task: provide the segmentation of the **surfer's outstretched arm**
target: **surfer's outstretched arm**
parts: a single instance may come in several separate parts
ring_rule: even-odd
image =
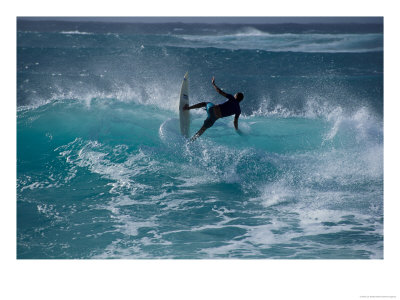
[[[239,130],[238,126],[238,122],[239,116],[235,115],[234,122],[234,126],[236,130]]]
[[[198,132],[192,137],[190,141],[192,142],[202,135],[206,130],[207,128],[204,126],[202,126]]]
[[[197,108],[206,107],[207,103],[208,102],[203,102],[190,106],[184,106],[183,109],[184,110],[196,109]]]
[[[216,86],[215,82],[215,78],[213,75],[212,80],[212,84],[216,90],[219,94],[225,97],[227,97],[227,94],[221,90],[218,86]]]

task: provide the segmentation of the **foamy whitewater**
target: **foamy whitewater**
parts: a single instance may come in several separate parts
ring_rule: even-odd
[[[383,259],[383,31],[381,25],[353,25],[349,24],[309,25],[284,24],[272,25],[132,24],[25,21],[18,20],[17,54],[17,257],[21,259],[44,258],[179,258],[184,259],[227,258],[310,259]],[[235,133],[232,117],[221,119],[194,143],[188,143],[180,134],[177,108],[181,82],[185,72],[189,70],[190,104],[208,100],[218,104],[225,100],[212,88],[211,79],[215,75],[217,85],[229,93],[243,92],[242,114],[238,121],[242,134]],[[206,112],[192,109],[191,136],[202,126]]]

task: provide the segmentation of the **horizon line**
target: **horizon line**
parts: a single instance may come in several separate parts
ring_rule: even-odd
[[[46,21],[69,22],[88,22],[111,23],[162,24],[174,23],[191,24],[251,24],[255,25],[274,24],[347,24],[370,24],[383,25],[383,17],[303,17],[247,17],[249,16],[237,17],[226,16],[218,17],[154,17],[150,16],[142,17],[56,17],[17,16],[17,21]]]

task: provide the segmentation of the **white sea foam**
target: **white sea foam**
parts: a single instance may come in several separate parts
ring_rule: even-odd
[[[87,32],[83,32],[76,30],[74,31],[63,31],[59,32],[62,34],[71,35],[93,35],[94,33]]]
[[[179,91],[179,84],[173,89],[165,87],[165,83],[161,84],[153,82],[147,82],[144,84],[129,84],[121,81],[117,83],[113,83],[113,87],[107,91],[90,86],[76,86],[72,89],[63,87],[60,82],[54,82],[52,88],[53,92],[48,98],[34,94],[29,95],[29,104],[17,106],[17,111],[20,112],[28,110],[33,110],[46,105],[59,102],[66,102],[75,101],[83,103],[89,110],[94,99],[102,99],[105,105],[109,102],[113,102],[134,103],[146,106],[151,106],[176,113],[178,104],[178,99],[177,94]],[[85,73],[83,76],[90,77],[95,74]]]
[[[231,240],[226,244],[222,246],[203,249],[201,252],[210,258],[237,256],[237,252],[249,257],[254,256],[263,256],[261,250],[271,250],[276,246],[280,246],[292,252],[285,255],[286,258],[301,257],[308,254],[314,250],[318,253],[323,253],[328,250],[339,253],[344,249],[351,251],[363,250],[367,253],[370,253],[370,258],[382,258],[382,253],[380,249],[382,242],[376,244],[372,247],[349,245],[345,243],[341,245],[334,242],[328,238],[334,238],[337,233],[339,237],[343,234],[358,234],[365,237],[369,235],[382,235],[382,225],[376,222],[372,223],[370,220],[370,216],[357,213],[349,215],[348,211],[320,209],[308,209],[303,207],[301,208],[291,208],[292,215],[285,215],[285,217],[276,216],[272,216],[268,224],[253,226],[239,225],[238,227],[246,230],[246,234],[235,240]],[[267,256],[272,258],[276,257],[282,258],[282,252],[272,251]],[[361,223],[360,228],[374,226],[374,231],[358,229],[355,224]],[[319,238],[312,238],[326,235],[327,243],[320,243]],[[294,243],[299,244],[295,248],[288,246]],[[292,225],[297,223],[299,227],[295,226]]]
[[[271,34],[270,33],[259,30],[253,27],[248,26],[241,29],[236,33],[235,32],[234,36],[242,37],[240,36],[271,36]]]
[[[113,162],[106,157],[108,153],[102,144],[96,141],[84,141],[79,138],[63,147],[59,147],[58,150],[64,150],[60,152],[60,155],[64,156],[67,162],[76,166],[89,169],[92,173],[96,173],[112,181],[107,185],[111,185],[110,194],[119,194],[127,190],[134,195],[137,190],[141,190],[149,188],[147,185],[136,182],[134,178],[138,175],[150,170],[154,171],[158,168],[156,162],[151,160],[141,151],[136,154],[132,154],[123,163],[117,163]],[[64,149],[71,149],[66,151]]]
[[[271,34],[254,28],[247,27],[234,34],[216,35],[178,35],[178,37],[191,42],[196,42],[195,47],[211,47],[231,49],[254,49],[276,52],[299,52],[322,53],[337,53],[346,52],[355,53],[383,51],[383,38],[382,34],[376,33],[354,34],[327,34],[309,33],[305,34],[301,33],[297,34],[293,33]],[[191,46],[190,44],[185,46]]]

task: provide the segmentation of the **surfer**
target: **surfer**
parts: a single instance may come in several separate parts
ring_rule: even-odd
[[[200,129],[191,139],[192,142],[204,133],[204,132],[214,124],[217,119],[235,115],[234,120],[234,126],[237,131],[238,129],[238,119],[241,112],[240,103],[244,97],[243,93],[238,92],[233,96],[222,91],[215,83],[215,79],[216,78],[212,77],[212,84],[218,93],[228,99],[227,101],[220,105],[216,105],[211,102],[203,102],[190,106],[186,105],[182,110],[187,110],[205,107],[207,112],[207,117],[203,125]]]

